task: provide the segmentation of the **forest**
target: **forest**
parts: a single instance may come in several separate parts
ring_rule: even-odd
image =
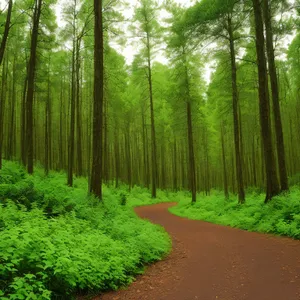
[[[300,2],[296,0],[203,0],[199,1],[157,0],[1,0],[0,6],[0,299],[70,299],[76,295],[95,294],[129,284],[143,271],[145,265],[164,258],[171,249],[171,239],[162,227],[139,219],[133,212],[133,207],[163,202],[178,202],[169,211],[176,215],[249,230],[278,234],[300,239],[300,85]]]

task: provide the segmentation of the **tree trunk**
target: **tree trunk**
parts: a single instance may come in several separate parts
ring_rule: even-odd
[[[260,119],[265,165],[266,179],[267,185],[266,190],[266,194],[265,203],[272,199],[273,196],[277,195],[280,191],[279,185],[276,172],[276,167],[274,154],[272,140],[271,124],[270,115],[270,105],[268,97],[268,80],[266,64],[265,49],[264,32],[262,14],[260,0],[252,0],[253,4],[255,21],[256,41],[256,45],[258,68],[259,90],[259,97]]]
[[[176,193],[178,190],[178,175],[177,158],[177,146],[176,135],[174,138],[174,142],[173,159],[173,189]]]
[[[224,191],[225,199],[227,199],[229,198],[228,185],[227,171],[226,164],[225,145],[224,140],[225,131],[224,130],[224,125],[222,121],[221,128],[221,141],[222,151],[223,169],[223,175]]]
[[[23,166],[26,166],[26,152],[27,154],[26,145],[26,96],[28,79],[27,75],[26,75],[23,88],[22,102],[21,107],[21,114],[20,112],[21,118],[21,130],[20,128],[21,134],[21,159]]]
[[[115,188],[117,188],[119,187],[120,169],[120,158],[119,141],[119,134],[117,124],[116,125],[114,141],[114,145],[115,159]]]
[[[106,184],[110,183],[109,182],[109,161],[108,136],[108,98],[107,100],[105,96],[104,103],[103,123],[103,161],[105,164],[103,163],[103,179]]]
[[[76,99],[76,46],[75,37],[76,33],[75,28],[75,12],[74,10],[73,32],[73,39],[72,60],[72,65],[71,86],[71,91],[70,108],[71,112],[70,117],[70,125],[69,142],[68,163],[68,186],[72,187],[73,185],[73,175],[74,165],[75,131],[75,121]]]
[[[15,58],[14,56],[13,65],[12,80],[11,99],[11,109],[10,124],[10,128],[8,136],[9,139],[8,155],[7,154],[8,159],[13,159],[15,156],[15,143],[16,139],[15,132],[15,115],[16,95],[16,78],[15,80],[16,66]]]
[[[263,7],[265,27],[266,37],[266,44],[268,60],[269,71],[271,86],[273,105],[273,110],[275,127],[277,152],[279,171],[280,183],[281,187],[281,191],[285,191],[289,189],[288,184],[286,165],[285,152],[283,132],[282,124],[280,107],[279,98],[279,90],[277,76],[277,72],[276,68],[274,51],[273,40],[273,33],[271,21],[271,15],[270,11],[269,0],[263,0]]]
[[[239,203],[244,203],[245,201],[244,183],[243,179],[242,162],[240,143],[239,121],[238,114],[238,103],[237,80],[236,56],[235,49],[233,32],[231,20],[231,16],[228,16],[228,28],[230,48],[231,66],[232,91],[233,118],[234,130],[234,141],[235,153],[236,171],[236,175],[238,191],[238,199]]]
[[[47,97],[45,105],[45,175],[47,176],[49,173],[49,164],[50,166],[49,157],[51,152],[50,141],[51,128],[50,127],[50,60],[49,58],[48,75],[48,80],[47,93]]]
[[[132,186],[132,179],[131,162],[131,155],[130,138],[130,124],[127,124],[126,128],[125,137],[125,151],[126,155],[127,171],[127,182],[129,190],[130,193]]]
[[[35,78],[36,68],[37,48],[39,29],[39,25],[42,6],[42,0],[36,0],[35,5],[33,19],[33,24],[31,38],[30,56],[29,60],[28,71],[28,83],[26,103],[26,139],[27,161],[27,170],[29,174],[33,174],[33,113],[33,107]]]
[[[7,40],[11,26],[10,24],[13,2],[12,0],[9,0],[7,14],[4,31],[0,47],[0,66],[1,66],[3,59],[5,51],[6,45]]]
[[[102,0],[94,0],[94,12],[95,16],[94,37],[94,90],[93,135],[93,143],[92,166],[91,177],[90,192],[100,199],[102,199],[102,153],[103,139],[102,135],[103,117],[103,82],[104,84],[103,75],[103,34],[102,11]]]
[[[1,88],[0,115],[0,170],[2,167],[2,156],[3,150],[4,132],[4,118],[5,114],[4,113],[5,109],[6,97],[7,77],[8,72],[6,66],[7,66],[6,62],[6,58],[3,66],[2,69],[2,77]]]
[[[151,130],[152,152],[152,198],[156,198],[157,174],[157,157],[156,140],[155,125],[154,110],[153,97],[152,76],[151,60],[150,47],[150,41],[149,32],[147,32],[147,52],[148,74],[149,95],[150,101],[150,110]]]
[[[195,165],[194,146],[193,135],[192,114],[191,102],[190,91],[190,87],[188,71],[185,51],[183,51],[183,61],[185,69],[186,92],[187,99],[186,100],[186,114],[187,118],[188,140],[188,149],[189,157],[188,155],[189,163],[189,183],[192,194],[192,203],[196,203],[196,176]]]
[[[80,44],[81,44],[80,40],[77,40],[76,47],[76,131],[77,135],[76,133],[77,140],[76,138],[77,158],[77,175],[82,177],[83,173],[82,150],[82,144],[81,123],[81,115],[80,94]]]
[[[144,112],[142,112],[142,133],[143,151],[143,159],[144,169],[143,167],[144,173],[144,183],[147,188],[149,188],[149,171],[147,161],[148,160],[147,155],[147,147],[146,138],[145,121]]]
[[[63,107],[63,78],[61,81],[60,101],[60,105],[59,130],[59,168],[60,170],[64,169],[64,152],[63,129]]]

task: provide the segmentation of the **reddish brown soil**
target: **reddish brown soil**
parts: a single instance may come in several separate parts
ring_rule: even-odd
[[[276,237],[269,235],[248,232],[236,229],[216,225],[200,221],[194,221],[174,216],[167,211],[172,204],[160,204],[151,206],[137,208],[136,212],[140,217],[149,219],[154,223],[162,225],[172,237],[173,243],[173,249],[170,255],[164,260],[149,267],[144,275],[140,276],[128,289],[110,293],[97,297],[93,300],[158,300],[162,299],[173,300],[213,300],[300,300],[300,242],[287,238]]]

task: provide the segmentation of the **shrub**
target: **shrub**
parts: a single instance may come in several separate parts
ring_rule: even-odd
[[[199,196],[197,203],[191,205],[190,200],[185,197],[180,198],[177,206],[169,209],[173,214],[184,217],[197,220],[202,220],[218,224],[241,228],[245,230],[254,231],[284,235],[298,239],[300,238],[300,191],[298,187],[292,187],[289,193],[283,194],[273,198],[268,204],[264,204],[264,194],[258,194],[257,190],[253,190],[253,194],[248,196],[245,204],[241,205],[237,203],[236,197],[231,196],[227,202],[221,194],[215,193],[208,197],[204,197]]]
[[[12,177],[17,178],[14,184],[8,183],[0,185],[0,295],[0,299],[71,299],[74,294],[80,292],[88,292],[115,289],[132,281],[134,275],[139,274],[143,269],[144,264],[160,259],[168,253],[171,244],[168,236],[163,229],[148,222],[137,218],[132,209],[120,205],[119,199],[114,192],[104,186],[104,199],[101,203],[93,197],[87,195],[87,182],[83,179],[74,179],[76,187],[70,188],[65,185],[66,178],[64,174],[51,172],[48,178],[44,176],[42,170],[38,169],[34,176],[18,176],[20,167],[7,163],[13,167]]]

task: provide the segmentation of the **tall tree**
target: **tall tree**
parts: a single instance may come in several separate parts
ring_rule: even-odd
[[[190,32],[192,31],[203,39],[208,38],[216,38],[220,41],[225,41],[229,48],[231,68],[232,96],[232,109],[234,128],[235,163],[236,169],[236,177],[238,189],[238,199],[239,203],[244,203],[245,197],[242,163],[243,161],[241,147],[241,134],[239,126],[239,120],[241,117],[238,112],[238,91],[237,82],[236,41],[239,37],[244,17],[241,13],[241,5],[240,1],[230,0],[219,0],[207,1],[205,0],[198,3],[186,12],[184,25],[188,28]]]
[[[8,6],[6,19],[4,31],[2,39],[0,46],[0,66],[1,66],[3,59],[5,51],[7,40],[9,33],[11,25],[11,20],[12,8],[13,4],[12,0],[9,0],[8,2]]]
[[[94,0],[94,69],[94,90],[93,113],[93,127],[92,140],[93,144],[92,153],[92,168],[91,173],[90,192],[92,193],[100,199],[102,199],[102,159],[103,141],[102,137],[103,129],[103,86],[104,82],[103,65],[103,28],[102,5],[102,0]]]
[[[264,156],[266,177],[266,194],[265,203],[272,199],[273,196],[277,195],[280,191],[277,175],[276,168],[274,152],[272,140],[271,124],[270,115],[270,108],[268,88],[268,80],[266,59],[265,52],[265,44],[263,20],[262,11],[262,3],[258,0],[252,0],[255,22],[255,26],[256,46],[258,70],[259,92],[259,106],[261,130],[262,136]]]
[[[187,33],[179,26],[172,26],[172,35],[169,41],[169,46],[174,52],[170,55],[173,56],[173,63],[175,63],[175,68],[177,75],[179,88],[181,91],[180,93],[186,104],[187,139],[188,143],[187,143],[189,166],[188,170],[189,178],[189,184],[192,194],[192,203],[196,202],[196,194],[197,190],[196,183],[196,168],[194,148],[193,126],[192,115],[192,110],[193,102],[195,102],[195,99],[193,99],[191,81],[191,68],[192,62],[195,58],[192,53],[192,49],[194,46]],[[178,19],[181,14],[182,16],[182,9],[173,5],[170,9],[173,14],[174,20]]]
[[[147,72],[148,88],[149,95],[150,113],[151,135],[151,155],[152,185],[151,189],[152,197],[156,199],[157,179],[157,155],[155,119],[154,112],[154,93],[153,88],[152,67],[154,50],[156,45],[159,40],[159,25],[157,21],[157,4],[152,0],[139,0],[139,7],[137,7],[135,15],[135,20],[140,24],[139,28],[134,28],[137,32],[137,36],[142,36],[142,41],[144,45],[143,50]]]
[[[275,126],[277,154],[278,160],[280,183],[282,192],[288,190],[288,182],[286,166],[285,151],[283,132],[280,107],[278,79],[276,67],[273,40],[272,15],[270,9],[270,0],[263,0],[263,13],[265,26],[266,38],[266,46],[268,61],[269,73],[271,86],[273,106],[274,122]]]
[[[9,34],[11,23],[11,16],[13,3],[12,0],[9,0],[8,5],[7,13],[4,31],[2,39],[0,46],[0,65],[1,67],[2,63],[6,47],[7,39]],[[4,101],[6,100],[1,97],[0,102],[0,170],[2,167],[2,161],[3,133],[3,127],[4,107]]]
[[[28,69],[28,81],[26,103],[26,139],[27,161],[27,170],[29,174],[33,173],[33,128],[33,103],[35,79],[36,69],[37,53],[37,49],[39,29],[40,19],[42,8],[42,0],[36,0],[34,4],[34,11],[32,21],[33,22],[31,36],[30,55]]]

